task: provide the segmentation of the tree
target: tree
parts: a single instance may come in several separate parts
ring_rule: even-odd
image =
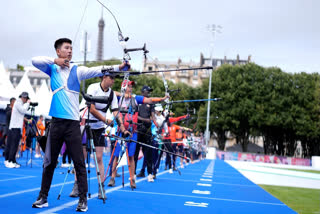
[[[17,64],[17,71],[24,71],[24,66],[23,66],[19,64]]]
[[[228,65],[224,65],[213,71],[212,88],[212,98],[223,98],[220,101],[211,103],[209,126],[210,132],[215,134],[218,142],[219,149],[223,150],[225,148],[226,134],[230,132],[235,136],[237,143],[241,144],[243,151],[247,151],[247,147],[250,137],[262,136],[264,141],[264,150],[265,154],[294,155],[298,141],[301,141],[304,157],[309,157],[313,155],[320,155],[320,78],[318,74],[307,74],[305,73],[293,74],[286,73],[275,67],[265,68],[252,63],[234,66]],[[197,115],[193,115],[189,121],[180,122],[180,125],[186,126],[195,130],[203,132],[206,128],[207,102],[195,102],[191,103],[184,103],[174,104],[170,107],[177,117],[186,114],[191,109],[196,109]],[[188,85],[182,83],[174,84],[168,80],[169,89],[182,89],[177,93],[171,92],[171,100],[182,100],[203,99],[207,98],[208,86],[208,79],[203,81],[203,85],[193,88]],[[152,96],[164,97],[164,86],[161,78],[151,75],[140,75],[138,76],[131,76],[130,79],[136,82],[133,93],[140,94],[140,90],[143,85],[148,85],[153,88]],[[120,91],[122,79],[116,79],[112,89]],[[113,59],[103,63],[110,64],[120,64],[120,61]],[[86,80],[86,86],[93,82],[101,81],[98,79]]]

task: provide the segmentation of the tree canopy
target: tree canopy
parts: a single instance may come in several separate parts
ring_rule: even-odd
[[[226,134],[231,133],[242,146],[245,152],[250,138],[258,135],[263,137],[265,154],[294,155],[295,149],[299,140],[303,148],[303,153],[304,157],[308,157],[320,154],[320,102],[319,104],[320,92],[319,75],[315,73],[313,74],[301,73],[292,74],[286,73],[275,67],[265,68],[255,64],[250,63],[245,65],[224,65],[213,71],[212,76],[212,94],[211,98],[222,98],[222,100],[215,102],[211,102],[209,130],[216,135],[220,149],[224,149],[226,140]],[[204,132],[206,128],[207,102],[194,102],[190,103],[181,103],[172,105],[172,110],[177,117],[192,111],[187,110],[195,110],[196,114],[191,116],[191,119],[180,124],[188,127],[200,132]],[[181,89],[180,93],[171,93],[171,99],[176,100],[183,100],[204,99],[208,98],[208,79],[200,86],[195,88],[183,83],[174,84],[168,80],[169,89]],[[136,82],[133,92],[139,94],[143,85],[148,85],[154,89],[151,96],[164,97],[164,86],[162,80],[153,75],[141,75],[129,77]],[[116,79],[112,90],[120,90],[122,79]],[[111,60],[102,63],[110,65],[115,64],[120,64],[120,60]],[[86,87],[93,82],[101,81],[97,79],[86,80]],[[98,64],[89,64],[89,66],[94,66]]]

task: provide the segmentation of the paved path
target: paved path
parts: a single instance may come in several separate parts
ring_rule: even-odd
[[[243,175],[256,184],[275,185],[280,186],[299,187],[303,188],[320,189],[320,173],[313,173],[297,171],[284,169],[281,169],[281,167],[294,168],[289,166],[284,165],[280,166],[274,166],[270,167],[270,165],[266,164],[252,162],[236,161],[225,161],[239,171]],[[303,169],[308,169],[308,167],[303,167]],[[313,169],[310,167],[309,169]],[[277,167],[279,168],[272,168]]]

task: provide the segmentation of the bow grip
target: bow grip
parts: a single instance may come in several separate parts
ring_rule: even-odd
[[[130,65],[126,64],[129,62],[127,60],[123,61],[126,63],[125,66],[120,70],[124,71],[128,71],[130,69]]]

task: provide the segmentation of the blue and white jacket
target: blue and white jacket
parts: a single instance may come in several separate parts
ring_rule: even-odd
[[[80,83],[82,80],[89,79],[95,77],[103,76],[103,73],[101,72],[102,68],[108,69],[112,67],[114,71],[119,71],[119,66],[99,66],[90,68],[82,66],[78,66],[70,62],[70,68],[66,67],[62,68],[54,63],[54,58],[40,56],[32,58],[32,64],[37,68],[45,73],[50,76],[51,80],[51,89],[53,93],[49,115],[53,117],[65,119],[75,120],[79,120],[79,101]]]

